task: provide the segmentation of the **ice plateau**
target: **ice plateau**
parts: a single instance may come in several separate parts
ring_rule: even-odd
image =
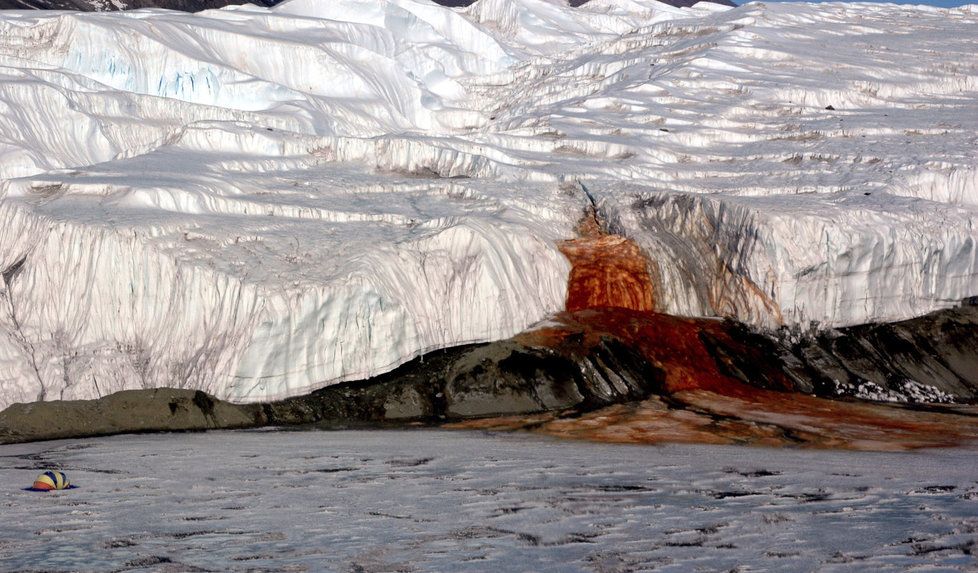
[[[547,0],[481,0],[466,8],[447,8],[422,0],[288,0],[272,8],[243,5],[191,14],[155,9],[108,13],[4,11],[0,21],[0,406],[38,400],[93,398],[128,388],[193,387],[235,402],[276,399],[383,372],[433,348],[508,337],[564,308],[570,266],[560,249],[587,207],[596,206],[608,230],[628,237],[642,248],[653,268],[656,310],[677,314],[732,317],[760,327],[852,324],[906,318],[952,305],[978,291],[978,6],[947,9],[870,4],[760,4],[679,8],[649,0],[593,0],[578,8]]]

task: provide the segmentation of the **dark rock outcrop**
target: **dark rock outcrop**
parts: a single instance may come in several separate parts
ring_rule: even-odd
[[[732,337],[717,337],[709,330],[701,331],[700,338],[724,374],[751,386],[775,389],[786,389],[824,397],[850,397],[869,400],[916,403],[952,402],[959,403],[978,403],[978,306],[962,306],[895,323],[870,324],[806,334],[785,330],[775,333],[759,332],[729,320],[724,332],[732,333]]]
[[[237,405],[217,400],[201,391],[161,388],[163,389],[123,391],[95,400],[37,402],[26,404],[14,404],[0,413],[0,443],[10,443],[52,439],[106,435],[122,433],[201,430],[223,428],[227,429],[253,427],[261,423],[260,408],[255,405]]]
[[[791,371],[807,383],[798,387],[804,391],[809,384],[813,393],[826,396],[849,396],[913,402],[953,402],[975,403],[978,399],[978,306],[962,306],[902,322],[864,325],[823,332],[793,343],[786,343],[780,355],[787,364],[794,357]]]
[[[419,421],[435,423],[473,418],[557,411],[586,411],[621,402],[642,399],[661,389],[662,374],[636,351],[615,339],[603,339],[593,346],[585,346],[582,340],[566,340],[554,348],[527,346],[513,340],[439,351],[414,360],[391,372],[361,383],[343,384],[326,388],[309,395],[264,405],[263,410],[268,423],[276,425],[314,424],[341,425],[351,422],[390,422]]]

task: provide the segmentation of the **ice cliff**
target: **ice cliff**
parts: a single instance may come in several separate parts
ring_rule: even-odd
[[[908,318],[978,293],[978,10],[863,4],[752,4],[734,10],[706,3],[680,9],[650,0],[594,0],[577,9],[546,0],[482,0],[461,10],[413,0],[288,0],[272,9],[243,6],[190,14],[159,10],[107,13],[0,11],[0,409],[13,402],[95,397],[123,389],[168,386],[198,388],[237,402],[279,398],[384,371],[433,348],[508,337],[564,308],[570,264],[559,249],[592,201],[608,231],[630,237],[650,261],[657,310],[678,314],[731,316],[756,325],[841,325]]]

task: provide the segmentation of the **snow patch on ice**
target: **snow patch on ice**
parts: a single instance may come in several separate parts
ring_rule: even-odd
[[[911,380],[904,380],[897,383],[891,388],[886,388],[872,381],[863,381],[857,385],[854,385],[833,380],[836,394],[840,396],[852,396],[860,399],[884,402],[907,403],[954,403],[954,397],[937,388]]]

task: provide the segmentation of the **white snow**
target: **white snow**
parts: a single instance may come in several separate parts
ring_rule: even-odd
[[[865,381],[857,386],[833,380],[836,394],[841,395],[854,396],[865,400],[893,402],[954,403],[954,397],[936,387],[910,380],[905,380],[899,383],[900,392],[891,390],[871,381]]]
[[[432,431],[376,432],[223,432],[103,438],[0,447],[0,569],[59,571],[593,571],[727,571],[739,569],[770,571],[973,571],[978,498],[973,449],[933,450],[896,454],[706,446],[623,446],[555,441],[523,435],[489,435]],[[41,471],[60,468],[79,489],[47,493],[23,491]]]
[[[192,14],[155,10],[110,13],[0,12],[0,272],[0,408],[17,401],[97,397],[115,390],[164,385],[200,388],[234,401],[270,400],[385,371],[432,348],[510,336],[562,309],[569,267],[556,245],[570,236],[587,200],[575,183],[583,183],[614,230],[634,238],[653,259],[660,310],[681,314],[732,316],[762,326],[817,323],[827,326],[906,318],[950,305],[978,291],[978,10],[864,4],[754,4],[730,10],[705,4],[682,10],[649,0],[596,0],[577,10],[549,0],[482,0],[463,10],[416,0],[290,0],[271,10],[246,5]]]

